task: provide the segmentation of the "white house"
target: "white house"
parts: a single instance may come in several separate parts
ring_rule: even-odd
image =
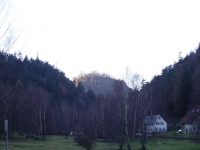
[[[151,116],[146,116],[145,119],[145,123],[146,129],[150,132],[167,132],[167,124],[163,118],[159,115],[149,115]]]
[[[184,116],[181,120],[181,129],[183,133],[188,134],[195,134],[200,132],[200,105],[198,105],[196,106]]]

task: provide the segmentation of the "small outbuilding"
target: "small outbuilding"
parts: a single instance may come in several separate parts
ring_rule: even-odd
[[[200,132],[200,105],[198,105],[196,106],[184,116],[181,120],[181,129],[183,133],[188,134],[195,134]]]

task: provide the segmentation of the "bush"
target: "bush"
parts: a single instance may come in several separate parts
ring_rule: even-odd
[[[82,135],[78,135],[75,137],[75,141],[81,146],[82,146],[87,150],[91,150],[93,148],[94,144],[94,138],[93,140],[90,136],[81,134]]]

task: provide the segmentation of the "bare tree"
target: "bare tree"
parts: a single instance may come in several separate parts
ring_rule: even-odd
[[[70,107],[67,101],[66,100],[62,100],[61,103],[62,118],[63,124],[62,125],[64,126],[62,126],[64,130],[65,131],[63,131],[66,137],[66,139],[69,133],[69,119],[70,111]]]
[[[16,35],[16,30],[14,30],[13,24],[14,20],[14,16],[12,12],[12,8],[9,0],[0,0],[0,42],[0,50],[2,50],[7,53],[14,45],[17,40],[19,37],[19,35]]]
[[[125,142],[125,115],[124,117],[125,113],[125,104],[123,100],[124,100],[124,93],[123,88],[124,82],[122,81],[115,81],[113,85],[114,96],[113,105],[114,106],[112,110],[113,111],[115,111],[111,114],[116,114],[115,119],[114,125],[115,124],[116,135],[114,134],[117,139],[117,140],[119,144],[119,149],[122,150],[123,148],[123,146]]]
[[[4,88],[0,90],[0,123],[3,128],[3,125],[4,119],[9,119],[11,118],[10,114],[11,116],[11,110],[13,106],[13,102],[12,104],[14,94],[14,90],[12,86],[6,85],[8,86],[4,86]],[[2,133],[4,132],[2,127],[1,132]]]
[[[95,101],[91,103],[87,111],[86,116],[86,123],[85,130],[85,134],[91,136],[89,137],[97,138],[98,130],[99,125],[97,122],[96,116],[97,117],[96,111],[97,111],[96,107],[96,103],[97,103],[99,102]]]
[[[145,150],[147,145],[148,139],[149,129],[150,129],[148,125],[150,123],[145,120],[146,116],[147,116],[152,113],[152,109],[153,99],[152,95],[153,91],[150,86],[149,84],[145,84],[145,82],[143,79],[142,84],[142,89],[138,91],[137,100],[138,104],[137,105],[137,111],[138,115],[137,116],[137,120],[139,124],[138,124],[140,128],[139,127],[140,134],[141,132],[141,136],[140,138],[141,142],[142,150]]]
[[[122,80],[120,80],[114,81],[113,86],[113,94],[115,98],[115,106],[116,112],[114,113],[119,115],[116,117],[116,121],[115,123],[117,126],[116,130],[119,144],[119,147],[121,150],[125,142],[127,150],[131,150],[131,146],[133,138],[133,134],[131,132],[133,127],[131,126],[132,121],[130,117],[132,112],[133,112],[131,107],[132,107],[134,100],[132,94],[133,96],[133,89],[131,89],[132,85],[132,77],[133,75],[130,68],[128,67],[126,67],[126,69],[125,73],[122,78],[124,79]]]
[[[46,118],[47,110],[48,106],[47,106],[49,98],[50,97],[48,93],[41,87],[34,86],[30,86],[27,92],[26,91],[25,99],[26,101],[30,101],[29,103],[28,110],[26,110],[30,113],[28,114],[31,119],[31,120],[28,121],[30,122],[27,127],[29,133],[33,133],[34,134],[34,138],[41,140],[44,140],[45,138],[47,124],[46,123]]]
[[[129,109],[131,101],[130,97],[129,97],[131,89],[130,90],[131,82],[132,73],[129,67],[126,67],[126,71],[124,77],[124,81],[127,83],[123,85],[123,89],[124,97],[123,95],[124,108],[124,112],[125,128],[125,136],[127,147],[128,150],[131,150],[131,136],[129,132],[128,119],[128,111],[131,109]]]
[[[143,77],[142,76],[138,74],[134,74],[131,80],[132,88],[133,86],[134,96],[134,102],[132,107],[133,109],[132,108],[133,118],[133,138],[136,134],[136,128],[137,130],[136,126],[138,111],[139,95],[138,91],[139,92],[141,90]]]
[[[0,51],[1,51],[3,55],[0,58],[0,69],[3,63],[6,59],[8,56],[7,54],[10,49],[11,49],[18,38],[17,36],[13,35],[13,31],[14,31],[12,26],[14,18],[11,13],[11,8],[10,1],[8,0],[0,0]],[[5,105],[4,109],[2,109],[0,116],[0,122],[1,124],[7,115],[8,118],[8,111],[9,113],[13,112],[12,110],[14,107],[16,103],[10,96],[15,94],[14,90],[9,90],[10,92],[10,94],[5,97],[5,94],[0,99],[0,107]],[[5,92],[5,90],[11,89],[10,88],[8,81],[7,84],[1,85],[0,90],[0,94],[7,93],[8,91]],[[0,72],[0,77],[2,77],[1,69]],[[10,123],[14,122],[12,121],[14,120],[10,121],[8,122]],[[7,117],[6,119],[8,119]],[[3,111],[4,110],[6,111]]]
[[[142,88],[142,84],[143,80],[144,80],[142,76],[136,73],[132,76],[131,83],[131,87],[132,85],[133,90],[140,90]]]
[[[96,101],[96,104],[94,108],[96,119],[98,123],[97,124],[98,129],[103,132],[102,133],[102,135],[105,142],[106,139],[106,133],[105,129],[106,130],[105,115],[106,111],[105,113],[106,102],[105,97],[103,95],[99,95]]]
[[[19,115],[18,107],[22,104],[21,98],[23,91],[23,85],[19,79],[16,83],[15,88],[8,83],[4,86],[1,87],[0,92],[0,124],[3,124],[5,118],[9,120],[9,135],[11,138],[13,131],[14,133],[15,128],[15,124],[17,119],[16,119]],[[3,132],[3,130],[0,130],[0,132],[4,133]],[[3,128],[3,125],[2,126]]]

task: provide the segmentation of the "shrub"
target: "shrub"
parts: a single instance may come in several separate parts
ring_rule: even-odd
[[[94,138],[93,140],[90,136],[81,134],[82,135],[78,135],[75,137],[75,141],[81,146],[82,146],[87,150],[91,150],[93,148],[94,144]]]

